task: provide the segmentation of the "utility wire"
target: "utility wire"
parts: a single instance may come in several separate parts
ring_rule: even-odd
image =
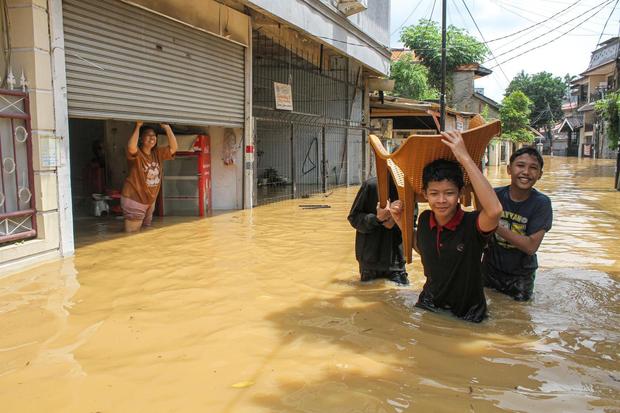
[[[583,0],[578,0],[576,1],[560,11],[545,19],[525,28],[510,34],[490,40],[486,43],[489,43],[505,39],[513,36],[523,32],[529,30],[542,24],[559,15],[573,7],[577,4]]]
[[[610,1],[598,10],[593,14],[567,31],[552,39],[551,40],[540,45],[536,46],[508,59],[504,60],[501,64],[504,64],[532,51],[538,49],[547,45],[553,42],[566,35],[577,28],[581,25],[597,15],[601,11],[602,11],[605,6],[611,3]],[[492,69],[500,64],[491,67]],[[518,48],[522,46],[516,47]]]
[[[606,6],[610,4],[614,0],[605,0],[584,13],[588,13],[592,11],[597,8],[599,8],[599,10],[582,22],[579,23],[569,31],[561,35],[560,38],[564,35],[577,28],[586,21],[595,16]],[[536,37],[540,38],[555,31],[569,23],[583,16],[584,15],[579,15],[574,18]],[[529,40],[518,45],[507,51],[501,53],[494,57],[500,57],[505,55],[524,46],[529,45],[533,39]]]
[[[610,19],[615,11],[619,1],[620,1],[620,0],[616,0],[616,2],[604,25],[600,35],[596,44],[597,47],[599,45],[602,38],[604,32]]]
[[[457,10],[464,28],[466,28],[467,24],[466,25],[466,20],[457,5],[456,0],[451,0],[455,10]]]
[[[504,4],[497,0],[493,1],[497,4],[497,6],[505,10],[510,13],[522,18],[530,22],[535,23],[536,23],[536,21],[513,10],[508,7],[517,7],[512,4],[508,5],[510,6]],[[546,17],[544,15],[530,11],[520,8],[518,9],[527,12],[534,13],[534,14],[542,17]],[[593,30],[586,28],[582,28],[582,29],[593,33],[598,33]]]
[[[466,10],[474,24],[484,43],[487,44],[487,43],[476,21],[468,7],[465,1],[466,0],[462,0],[463,5],[464,5]],[[496,61],[497,65],[508,83],[510,81],[504,71],[500,64],[497,60],[497,58],[493,53],[491,49],[487,47],[491,55],[494,59]]]
[[[436,0],[434,0],[433,3],[429,19],[429,21],[432,21],[432,18],[433,16],[436,3]]]
[[[353,46],[364,47],[369,47],[368,45],[341,40],[329,37],[323,36],[316,36],[316,37],[321,39],[328,40]],[[448,50],[467,50],[466,46],[462,46],[455,45],[447,47]],[[417,48],[412,51],[418,50],[439,50],[439,48]]]
[[[420,0],[416,5],[411,12],[405,19],[402,24],[395,29],[390,35],[390,37],[400,30],[408,21],[411,18],[422,2],[424,0]]]

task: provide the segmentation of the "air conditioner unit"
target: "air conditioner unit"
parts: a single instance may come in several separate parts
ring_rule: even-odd
[[[340,0],[337,6],[339,11],[348,16],[367,10],[368,6],[368,0]]]

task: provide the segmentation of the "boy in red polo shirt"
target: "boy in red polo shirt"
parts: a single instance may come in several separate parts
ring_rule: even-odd
[[[483,280],[481,272],[481,259],[483,251],[489,237],[496,229],[502,212],[502,207],[492,187],[483,175],[467,151],[459,131],[442,132],[442,142],[450,148],[458,161],[436,160],[425,167],[423,173],[423,190],[431,210],[424,211],[419,217],[416,234],[414,238],[414,247],[420,255],[427,280],[420,295],[416,306],[430,310],[447,309],[458,317],[468,321],[481,322],[486,316],[486,301],[483,289]],[[467,172],[476,194],[481,211],[465,212],[460,208],[459,199],[464,185],[462,168]],[[401,204],[397,200],[389,207],[396,223],[401,226]]]

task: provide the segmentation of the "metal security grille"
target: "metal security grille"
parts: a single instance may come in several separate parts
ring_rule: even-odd
[[[294,135],[294,153],[293,158],[295,166],[295,197],[303,197],[322,192],[322,178],[321,174],[322,156],[323,153],[320,146],[322,141],[322,128],[317,126],[301,125],[296,125],[293,127]]]
[[[269,199],[273,201],[293,198],[293,175],[291,157],[291,123],[266,120],[268,121],[256,121],[256,161],[257,195],[258,199]]]
[[[28,93],[5,90],[0,90],[0,158],[1,162],[0,171],[0,244],[7,242],[36,237],[36,226],[32,156],[32,140],[30,122]]]
[[[325,57],[284,45],[257,31],[253,31],[253,112],[257,119],[256,138],[257,168],[257,203],[262,204],[324,192],[336,187],[360,182],[362,155],[362,111],[361,66],[350,63],[347,58],[340,56],[330,56],[328,67],[322,68]],[[294,111],[275,110],[274,82],[291,84]],[[271,181],[278,182],[272,186]]]
[[[215,125],[242,127],[244,114],[244,47],[226,40],[117,0],[63,0],[63,11],[69,115],[76,117],[163,122],[197,125]]]

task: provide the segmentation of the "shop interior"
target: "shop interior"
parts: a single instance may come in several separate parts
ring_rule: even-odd
[[[242,208],[242,129],[211,126],[171,125],[178,142],[178,149],[175,159],[163,163],[164,178],[155,209],[153,225],[155,227],[207,217],[214,213]],[[125,121],[70,118],[69,124],[72,203],[73,207],[74,229],[77,243],[91,239],[93,235],[123,233],[123,220],[120,205],[120,194],[129,169],[129,164],[126,158],[126,146],[135,124]],[[156,128],[158,136],[158,145],[167,145],[167,137],[159,124],[144,123]]]

